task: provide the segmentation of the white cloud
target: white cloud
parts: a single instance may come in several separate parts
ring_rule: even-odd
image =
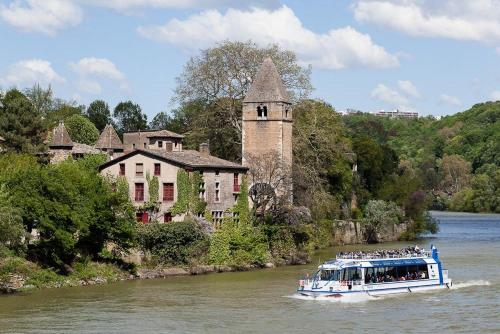
[[[403,1],[387,0],[374,1],[362,0],[353,5],[356,21],[376,24],[398,30],[413,36],[439,37],[460,40],[468,40],[489,43],[498,43],[500,39],[500,0],[442,0],[438,1],[432,0],[407,0]]]
[[[378,100],[386,103],[394,107],[405,107],[407,110],[407,105],[409,104],[409,100],[398,91],[390,88],[383,84],[378,84],[371,93],[371,97]]]
[[[76,26],[83,20],[83,13],[79,6],[68,0],[27,0],[25,1],[12,1],[9,6],[4,5],[0,5],[0,16],[4,21],[13,26],[29,32],[37,32],[53,36],[59,31],[69,26]]]
[[[411,81],[407,80],[399,80],[398,82],[398,86],[401,92],[405,94],[410,97],[416,98],[420,98],[422,96],[421,95],[417,88]]]
[[[219,6],[242,7],[271,7],[275,6],[279,3],[278,0],[254,0],[250,1],[246,0],[85,0],[86,3],[109,8],[121,11],[130,9],[143,7],[144,8],[148,7],[157,8],[211,8]]]
[[[443,105],[452,106],[459,106],[462,104],[459,98],[454,96],[452,96],[445,94],[441,94],[439,98],[439,103]]]
[[[52,67],[50,62],[42,59],[30,59],[26,60],[22,60],[10,66],[6,74],[3,78],[0,78],[0,84],[8,86],[16,86],[20,87],[25,86],[31,86],[37,83],[42,85],[65,82],[65,79],[55,72]]]
[[[499,101],[500,99],[500,90],[495,90],[497,91],[493,91],[490,95],[491,100],[494,101]]]
[[[80,78],[77,84],[78,89],[85,92],[93,94],[99,94],[101,91],[101,86],[97,79],[108,79],[119,84],[120,89],[127,90],[129,89],[128,82],[125,76],[116,66],[113,62],[105,58],[88,57],[80,59],[77,63],[70,63],[70,67],[78,74]]]
[[[303,63],[310,63],[320,68],[337,69],[349,67],[362,66],[377,68],[384,68],[398,66],[399,62],[397,56],[389,53],[381,46],[374,43],[369,35],[361,33],[351,27],[333,29],[323,34],[318,34],[304,27],[302,23],[290,8],[283,6],[275,10],[254,8],[248,11],[229,9],[224,13],[214,10],[205,11],[189,17],[185,20],[173,19],[161,26],[139,27],[138,32],[146,37],[157,41],[169,43],[192,51],[211,46],[215,43],[226,40],[252,40],[261,46],[276,43],[286,49],[294,51]]]

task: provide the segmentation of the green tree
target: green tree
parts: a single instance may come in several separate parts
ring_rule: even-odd
[[[75,142],[81,143],[89,145],[94,145],[99,137],[99,131],[90,120],[83,116],[75,114],[71,116],[65,120],[65,125],[72,140]]]
[[[40,235],[39,240],[29,245],[28,252],[31,258],[49,266],[57,268],[63,272],[68,272],[69,267],[78,255],[91,257],[97,259],[107,243],[112,243],[124,251],[133,245],[135,229],[135,212],[124,187],[113,186],[113,182],[106,180],[92,167],[93,163],[84,163],[80,161],[66,161],[60,164],[43,166],[38,164],[34,158],[8,154],[0,157],[0,182],[4,183],[15,205],[19,209],[22,221],[28,231],[36,227]]]
[[[43,137],[44,129],[41,115],[35,111],[31,102],[26,96],[16,89],[11,89],[0,99],[0,134],[5,140],[4,146],[9,150],[20,152],[34,153],[43,151],[44,147],[43,142]]]
[[[147,129],[147,117],[142,111],[141,107],[137,104],[135,104],[131,101],[124,101],[126,102],[121,102],[115,107],[113,115],[116,121],[117,128],[117,132],[121,134],[127,132],[143,130]]]
[[[19,211],[13,204],[5,188],[2,184],[0,187],[0,248],[3,247],[15,250],[19,250],[23,244],[23,237],[26,237],[26,233],[22,224],[22,218]]]
[[[164,112],[161,112],[154,116],[149,125],[149,128],[153,130],[161,130],[165,129],[174,131],[170,129],[171,122],[172,124],[172,119],[168,114]]]
[[[266,57],[271,57],[283,79],[284,85],[294,101],[307,97],[312,89],[310,81],[310,69],[299,66],[296,55],[292,52],[284,50],[276,45],[271,45],[267,47],[258,47],[254,42],[232,42],[226,41],[212,48],[202,50],[198,56],[193,57],[187,62],[181,75],[177,78],[176,99],[182,107],[173,111],[173,119],[180,118],[186,115],[185,108],[190,108],[189,112],[198,112],[186,132],[191,132],[194,137],[197,133],[203,137],[201,141],[210,140],[212,151],[217,153],[220,157],[232,160],[239,160],[241,152],[241,123],[242,101],[246,94],[258,69]]]
[[[89,106],[86,111],[86,115],[88,119],[92,122],[99,131],[102,131],[106,125],[112,123],[111,113],[108,105],[105,101],[101,100],[94,100]]]
[[[365,217],[363,220],[365,227],[366,233],[365,237],[368,242],[378,242],[378,234],[385,229],[389,228],[395,224],[399,224],[403,222],[404,214],[403,210],[394,203],[392,202],[387,202],[380,200],[370,200],[365,207]]]
[[[293,176],[294,199],[295,204],[306,206],[311,209],[313,216],[318,219],[338,216],[341,203],[349,200],[351,196],[352,176],[350,157],[346,154],[350,152],[350,141],[347,136],[339,115],[334,110],[331,106],[320,100],[303,100],[294,107],[293,150],[294,157]]]

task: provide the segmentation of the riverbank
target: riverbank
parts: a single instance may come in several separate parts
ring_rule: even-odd
[[[129,280],[160,279],[175,276],[202,275],[207,274],[255,270],[265,268],[273,268],[279,265],[271,262],[267,263],[263,266],[237,266],[215,265],[197,265],[181,267],[158,267],[154,268],[142,267],[136,269],[131,272],[122,269],[113,264],[96,262],[78,263],[74,265],[74,271],[68,275],[61,275],[50,269],[45,269],[34,263],[19,257],[11,256],[0,260],[0,294],[7,294],[28,291],[38,289],[83,286],[103,284]],[[301,265],[310,262],[306,259],[302,259],[294,262],[280,265]]]
[[[154,266],[148,259],[143,263],[144,255],[140,252],[136,252],[132,255],[128,256],[125,262],[135,263],[132,270],[125,270],[114,264],[108,263],[87,261],[74,263],[68,275],[61,275],[50,269],[43,268],[37,264],[20,257],[10,256],[0,259],[0,293],[10,293],[23,292],[38,289],[96,285],[128,280],[159,279],[176,276],[201,275],[215,273],[250,271],[260,269],[291,265],[309,264],[313,249],[308,252],[295,250],[285,251],[288,255],[284,257],[280,256],[270,257],[276,259],[257,265],[248,264],[230,265],[211,265],[204,263],[199,263],[194,265],[174,266]],[[317,231],[315,245],[324,245],[320,248],[350,244],[366,244],[364,228],[359,222],[347,221],[336,221],[323,226]],[[381,229],[378,234],[379,241],[390,242],[398,240],[406,229],[406,225],[392,225],[387,228]]]

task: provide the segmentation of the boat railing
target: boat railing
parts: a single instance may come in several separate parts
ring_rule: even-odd
[[[421,252],[407,253],[385,254],[378,254],[374,253],[368,254],[337,254],[336,257],[337,260],[344,259],[362,260],[365,259],[369,260],[370,259],[387,259],[410,258],[414,258],[431,257],[432,253],[429,251],[419,251]]]

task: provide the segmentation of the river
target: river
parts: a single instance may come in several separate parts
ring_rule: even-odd
[[[401,242],[381,245],[345,246],[319,252],[313,264],[243,272],[169,278],[162,280],[129,281],[106,285],[43,290],[21,295],[0,296],[0,333],[139,333],[255,333],[329,333],[333,332],[380,333],[500,333],[500,215],[486,215],[433,212],[434,216],[440,220],[440,231],[437,235],[419,241],[419,245],[428,248],[431,242],[438,246],[441,258],[454,281],[454,288],[444,291],[407,294],[388,297],[341,301],[314,301],[295,298],[294,293],[299,276],[313,269],[320,260],[325,260],[340,250],[404,247],[409,244]]]

